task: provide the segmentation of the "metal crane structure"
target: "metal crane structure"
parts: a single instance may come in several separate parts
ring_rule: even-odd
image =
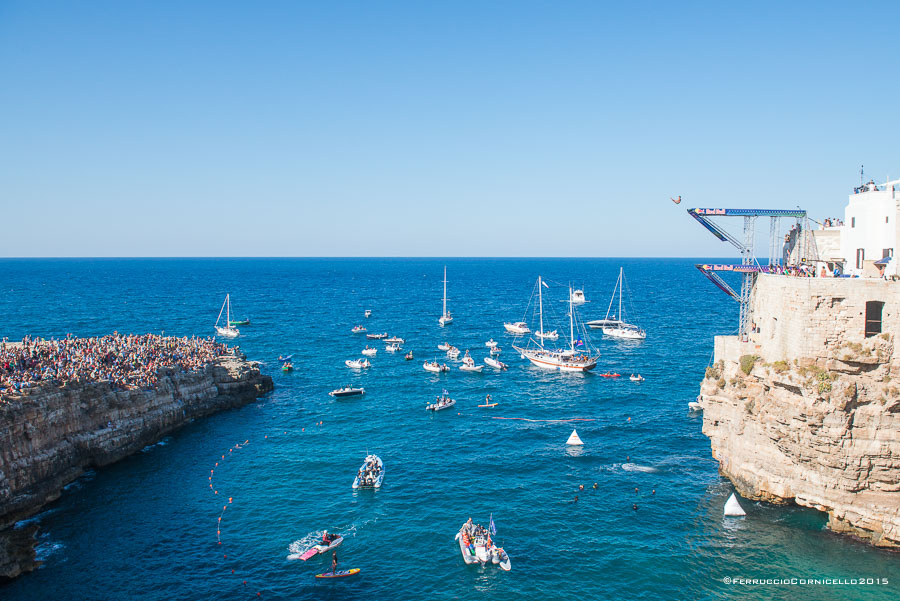
[[[729,242],[739,250],[741,257],[741,265],[705,264],[697,264],[697,268],[718,287],[740,303],[739,336],[744,340],[750,332],[750,296],[758,273],[774,271],[780,264],[778,249],[779,245],[780,218],[806,219],[807,215],[806,211],[801,209],[735,209],[713,208],[688,208],[687,213],[720,240]],[[770,217],[770,228],[768,265],[762,267],[756,259],[754,252],[755,226],[757,217]],[[711,220],[712,217],[743,217],[743,240],[739,239]],[[741,289],[739,294],[718,275],[716,271],[730,271],[742,274]]]

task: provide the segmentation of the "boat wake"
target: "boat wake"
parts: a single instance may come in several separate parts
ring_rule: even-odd
[[[659,470],[655,467],[649,466],[645,466],[632,463],[622,463],[621,468],[625,471],[632,471],[650,473],[657,473]]]

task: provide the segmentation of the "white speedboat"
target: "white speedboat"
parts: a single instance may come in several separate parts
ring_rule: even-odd
[[[371,316],[372,312],[371,310],[367,309],[364,314],[366,318],[369,318]]]
[[[500,370],[504,370],[508,368],[506,364],[492,357],[486,357],[483,362],[487,365]]]
[[[504,327],[507,332],[519,335],[529,334],[531,331],[525,322],[514,322],[512,323],[504,323]]]
[[[328,393],[329,395],[337,398],[341,397],[345,397],[359,395],[363,395],[365,392],[364,388],[355,388],[348,386],[335,390]]]
[[[395,344],[389,344],[385,347],[386,352],[394,352],[399,351],[401,347],[399,345]]]
[[[230,310],[231,306],[230,301],[230,294],[226,294],[226,297],[224,301],[218,317],[214,326],[216,333],[220,336],[226,338],[235,338],[240,334],[239,329],[231,325]],[[219,324],[224,311],[226,318],[222,327]]]
[[[604,327],[602,328],[604,335],[622,339],[628,339],[641,340],[646,339],[646,332],[638,326],[631,324],[623,324],[615,327]]]
[[[460,369],[464,371],[477,372],[482,372],[484,365],[476,365],[474,361],[471,357],[466,354],[462,361],[462,365],[459,366]]]
[[[435,361],[431,362],[426,361],[423,365],[423,368],[427,371],[435,373],[439,373],[449,371],[450,368],[445,364],[442,365]]]
[[[491,356],[496,356],[500,354],[501,354],[502,350],[499,346],[495,346],[491,348],[490,353]]]
[[[437,346],[437,349],[441,351],[446,351],[450,350],[451,346],[450,344],[445,342],[446,343],[442,343]]]
[[[559,335],[556,329],[555,330],[544,332],[540,330],[534,333],[534,337],[545,340],[559,340]]]
[[[426,410],[435,412],[453,407],[456,403],[455,399],[450,398],[445,390],[442,395],[438,397],[434,403],[427,405]]]
[[[388,333],[384,332],[385,333],[378,333],[366,334],[366,338],[368,339],[372,339],[376,340],[385,339],[388,337]]]
[[[385,338],[384,341],[386,344],[390,344],[403,345],[406,341],[402,338],[394,336],[395,337]]]
[[[490,348],[494,348],[496,347],[498,343],[491,338],[489,341],[485,342],[485,346]]]
[[[350,368],[357,369],[367,368],[371,366],[370,362],[366,358],[362,358],[355,360],[346,360],[345,362],[346,366]]]
[[[586,302],[584,291],[580,289],[577,289],[571,292],[571,301],[573,305],[580,305]]]
[[[342,536],[338,534],[331,534],[324,530],[322,537],[317,544],[313,545],[302,553],[299,552],[288,555],[287,559],[292,560],[299,559],[305,561],[318,554],[323,554],[333,550],[340,546],[344,540]],[[293,550],[293,545],[288,549]]]
[[[375,356],[377,352],[377,348],[371,348],[367,346],[366,348],[361,351],[363,355],[370,356]]]
[[[451,348],[447,350],[447,356],[451,359],[457,359],[459,356],[460,352],[458,348],[454,346],[449,347]]]
[[[364,333],[368,330],[363,326],[361,325],[357,325],[352,328],[351,332],[355,334],[358,333]]]
[[[632,374],[629,378],[631,382],[641,382],[645,380],[645,378],[639,374],[635,375],[636,374]]]
[[[371,454],[366,456],[365,460],[360,468],[352,486],[353,489],[364,488],[380,488],[384,478],[385,472],[382,460],[377,455]]]

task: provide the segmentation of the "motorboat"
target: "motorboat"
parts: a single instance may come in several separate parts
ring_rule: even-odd
[[[636,374],[631,374],[629,378],[632,382],[641,382],[645,380],[645,378],[639,374],[635,375]]]
[[[401,347],[397,344],[389,344],[385,347],[386,352],[393,352],[391,353],[398,351]]]
[[[446,343],[442,343],[437,346],[437,349],[441,351],[446,351],[450,350],[451,346],[450,344],[445,342]]]
[[[409,351],[404,357],[405,360],[409,361],[414,359],[413,352],[411,351]]]
[[[490,530],[474,523],[469,519],[460,529],[455,538],[458,543],[465,564],[479,564],[483,566],[489,563],[494,564],[507,572],[512,568],[508,555],[501,549],[496,549],[491,538]],[[492,558],[497,557],[497,562]]]
[[[230,294],[227,294],[214,326],[217,335],[226,338],[236,338],[240,333],[239,329],[230,324],[231,319],[230,314],[231,305],[230,300]],[[224,311],[226,318],[222,327],[219,324]]]
[[[377,334],[379,333],[366,334],[366,338],[368,339],[377,340],[385,339],[388,337],[388,333],[384,331],[384,333]]]
[[[447,350],[447,356],[451,359],[457,359],[459,356],[460,352],[458,348],[454,346],[449,347],[451,348]]]
[[[507,332],[514,334],[520,335],[529,334],[531,331],[525,322],[514,322],[512,323],[504,323],[504,327]]]
[[[539,338],[545,340],[559,340],[559,335],[557,331],[558,330],[554,330],[545,332],[539,330],[533,334],[535,338]]]
[[[369,347],[367,344],[366,348],[361,351],[363,355],[370,356],[375,356],[377,352],[377,348]]]
[[[402,338],[394,336],[395,337],[385,338],[384,341],[385,343],[390,344],[403,345],[406,341]]]
[[[371,363],[365,358],[354,360],[346,360],[345,363],[347,367],[356,369],[367,368],[371,366]]]
[[[576,289],[571,292],[571,303],[574,305],[580,305],[586,302],[584,291],[580,289]]]
[[[364,313],[365,317],[368,318],[371,316],[372,312],[372,310],[367,309]]]
[[[473,359],[469,356],[467,351],[467,355],[463,358],[462,363],[459,367],[462,371],[478,372],[482,372],[484,365],[476,365]]]
[[[285,361],[284,363],[283,361],[281,368],[283,372],[288,372],[293,371],[293,365],[291,361]]]
[[[435,373],[439,373],[448,371],[451,369],[445,364],[439,364],[437,361],[429,362],[426,361],[423,365],[423,368],[427,371]]]
[[[502,350],[499,346],[495,346],[491,348],[490,353],[491,356],[496,356],[500,354],[501,354]]]
[[[487,365],[500,370],[504,370],[508,368],[508,365],[492,357],[486,357],[483,362]]]
[[[353,489],[364,488],[380,488],[383,482],[385,472],[382,460],[376,454],[367,455],[354,480],[352,487]]]
[[[456,401],[450,397],[446,390],[438,397],[434,403],[427,405],[426,410],[435,412],[453,407],[456,403]]]
[[[333,397],[346,397],[358,395],[363,395],[365,392],[364,388],[354,388],[350,386],[346,386],[332,391],[328,394]]]
[[[228,323],[229,326],[237,326],[250,325],[251,323],[250,319],[248,317],[247,319],[229,320]]]
[[[485,342],[485,346],[490,348],[494,348],[496,347],[498,343],[491,338],[489,341]]]
[[[444,267],[443,294],[443,303],[442,314],[439,320],[439,325],[443,327],[443,326],[451,324],[453,320],[452,314],[447,310],[447,287],[446,270],[446,266]]]
[[[317,544],[311,546],[302,553],[293,553],[287,556],[289,560],[298,559],[305,561],[316,555],[326,553],[335,549],[341,545],[344,539],[340,534],[323,531],[322,537]],[[294,548],[292,544],[291,551]]]
[[[361,325],[357,325],[352,328],[351,332],[355,334],[358,333],[364,333],[368,330],[363,326]]]

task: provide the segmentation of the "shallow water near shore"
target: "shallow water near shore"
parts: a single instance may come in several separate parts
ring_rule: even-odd
[[[169,260],[0,260],[0,337],[88,335],[118,332],[209,335],[226,291],[238,316],[252,319],[234,342],[275,379],[275,391],[259,402],[195,422],[117,464],[90,472],[38,515],[41,568],[0,587],[1,599],[248,599],[260,592],[263,599],[710,599],[895,599],[900,589],[900,556],[826,531],[824,515],[804,508],[779,508],[743,500],[747,518],[723,520],[722,507],[732,488],[718,473],[698,416],[687,413],[712,354],[714,335],[734,332],[738,306],[704,279],[687,259],[173,259]],[[589,302],[579,310],[585,319],[604,318],[620,265],[625,267],[636,321],[649,331],[644,342],[617,342],[592,333],[602,356],[595,374],[562,374],[536,369],[516,355],[501,323],[521,320],[537,275],[547,278],[549,312],[564,316],[567,282],[583,287]],[[486,525],[492,514],[513,571],[464,565],[453,536],[467,517]],[[316,581],[313,574],[330,569],[330,556],[288,562],[289,547],[326,528],[348,535],[338,551],[341,569],[361,568],[359,576],[335,582]],[[435,347],[445,340],[483,360],[489,337],[499,342],[508,372],[463,373]],[[725,578],[887,578],[891,584],[725,585]],[[368,451],[383,457],[387,474],[381,490],[351,491],[353,476]],[[406,338],[413,362],[349,331],[357,324]],[[379,349],[370,369],[359,373],[343,365],[369,343]],[[454,324],[438,327],[445,263]],[[444,388],[458,401],[454,409],[431,415],[423,409]],[[344,384],[365,386],[365,396],[333,400],[327,392]],[[423,371],[423,360],[447,361],[453,371],[439,375]],[[282,374],[276,357],[293,352],[295,372]],[[586,445],[577,451],[564,445],[574,426]],[[490,409],[477,408],[487,393],[500,405]],[[634,371],[647,379],[637,385],[626,378]],[[607,370],[625,375],[615,380],[598,376]]]

